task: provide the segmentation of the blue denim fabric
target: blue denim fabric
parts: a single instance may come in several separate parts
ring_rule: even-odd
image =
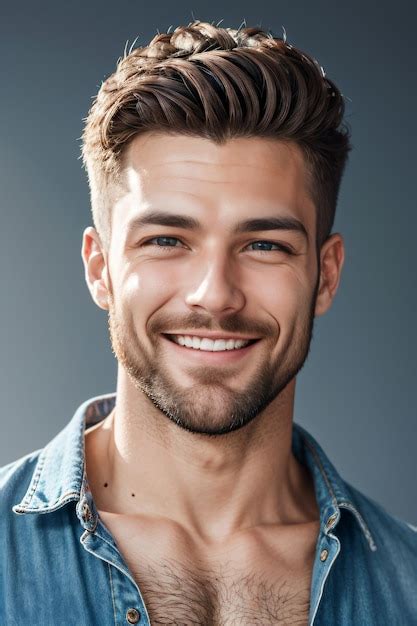
[[[128,615],[139,618],[136,624],[149,626],[150,622],[140,591],[112,536],[99,518],[84,472],[84,430],[102,420],[115,406],[116,393],[90,398],[80,406],[67,426],[44,447],[0,468],[0,626],[39,626],[128,625],[127,611],[136,609]],[[388,514],[382,507],[343,480],[315,440],[301,426],[293,424],[293,451],[298,460],[309,468],[313,476],[321,520],[312,578],[309,626],[417,626],[417,528]]]

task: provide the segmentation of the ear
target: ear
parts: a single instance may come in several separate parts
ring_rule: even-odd
[[[344,262],[345,254],[343,237],[338,233],[334,233],[323,243],[320,253],[321,266],[319,287],[316,301],[315,316],[320,316],[327,312],[331,305],[337,291],[341,276],[341,272]]]
[[[87,227],[84,231],[81,252],[84,265],[86,282],[94,302],[101,308],[105,310],[109,310],[108,301],[107,266],[106,257],[98,234],[94,227]]]

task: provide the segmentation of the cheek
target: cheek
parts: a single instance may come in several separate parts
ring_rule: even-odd
[[[301,276],[290,267],[282,267],[272,275],[261,281],[258,280],[256,290],[258,302],[262,308],[275,317],[280,326],[290,323],[302,313],[307,307],[310,295],[310,289],[305,276]]]
[[[168,272],[161,271],[161,268],[152,269],[149,267],[144,271],[136,270],[125,277],[124,283],[121,289],[122,299],[126,307],[132,309],[136,309],[137,313],[142,312],[151,311],[161,306],[164,302],[172,297],[175,282]]]

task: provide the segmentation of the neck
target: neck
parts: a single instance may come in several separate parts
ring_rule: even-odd
[[[234,432],[214,437],[193,434],[180,428],[159,411],[144,394],[132,387],[128,380],[119,378],[115,408],[107,418],[86,432],[86,457],[88,480],[98,509],[121,515],[142,515],[167,518],[179,524],[189,532],[203,538],[225,538],[244,529],[265,524],[291,524],[311,521],[319,516],[311,477],[307,469],[296,460],[291,449],[295,378],[274,402],[248,425]]]

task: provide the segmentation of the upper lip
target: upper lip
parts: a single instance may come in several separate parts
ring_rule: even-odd
[[[231,334],[222,333],[210,331],[199,332],[197,331],[177,331],[179,332],[166,333],[162,333],[168,335],[178,335],[193,336],[212,339],[213,340],[219,339],[223,339],[246,340],[250,340],[259,339],[259,337],[252,337],[242,336]]]

